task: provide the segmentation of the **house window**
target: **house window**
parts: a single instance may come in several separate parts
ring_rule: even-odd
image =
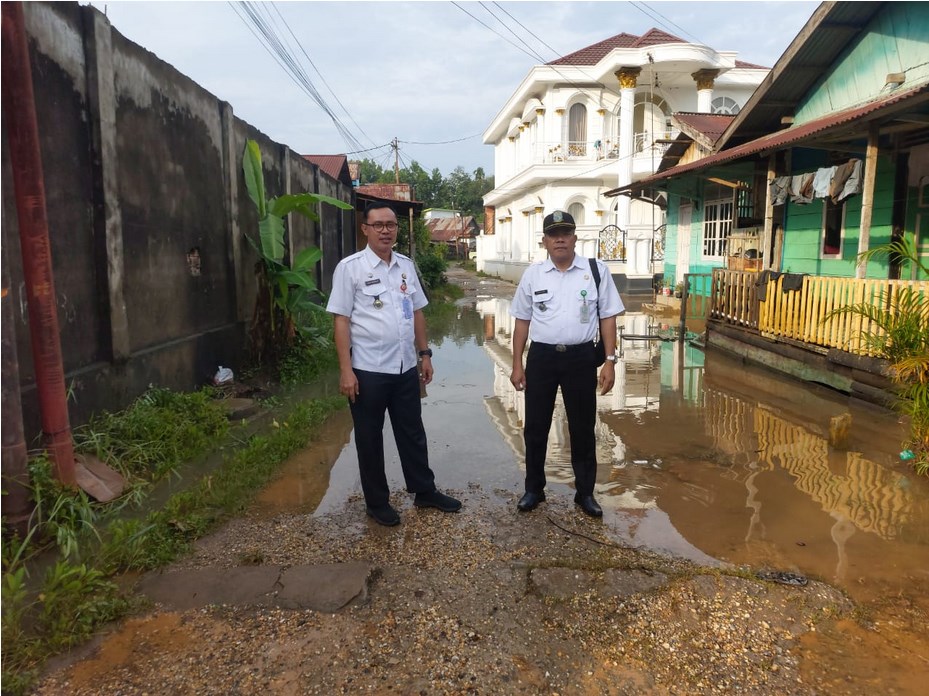
[[[634,152],[640,152],[652,146],[657,138],[668,138],[671,132],[670,117],[671,110],[662,97],[650,93],[640,92],[635,95],[633,114]]]
[[[712,113],[717,114],[735,115],[739,113],[740,107],[734,99],[726,96],[720,96],[712,100],[711,105]]]
[[[731,198],[705,202],[704,210],[703,241],[703,258],[720,258],[726,255],[728,237],[732,227],[733,202]]]
[[[570,107],[569,116],[568,151],[569,156],[582,156],[586,155],[587,134],[586,136],[587,112],[586,107],[580,103],[576,103]]]
[[[585,210],[583,204],[576,202],[569,205],[567,212],[571,215],[575,222],[576,227],[585,224]]]
[[[842,252],[842,241],[844,228],[846,207],[844,202],[834,203],[828,197],[823,200],[823,220],[822,227],[823,231],[821,251],[821,257],[841,258]]]

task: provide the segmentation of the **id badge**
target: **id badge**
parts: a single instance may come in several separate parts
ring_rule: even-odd
[[[409,320],[413,318],[413,313],[412,302],[409,297],[404,297],[401,304],[402,308],[403,318]]]
[[[582,300],[580,308],[580,323],[589,323],[590,319],[590,309],[588,301],[586,300]]]

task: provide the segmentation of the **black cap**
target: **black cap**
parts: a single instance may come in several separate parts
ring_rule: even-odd
[[[568,213],[557,209],[545,217],[543,223],[543,233],[548,234],[560,234],[562,233],[573,234],[576,227],[573,217]]]

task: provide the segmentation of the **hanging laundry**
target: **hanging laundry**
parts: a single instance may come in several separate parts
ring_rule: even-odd
[[[781,205],[786,202],[789,191],[791,176],[780,176],[772,180],[769,185],[772,205]]]
[[[762,270],[759,274],[755,284],[756,294],[757,301],[765,302],[766,298],[767,286],[769,282],[774,283],[781,275],[781,273],[770,269]]]
[[[851,195],[861,193],[862,187],[861,173],[862,167],[862,161],[855,159],[853,163],[852,171],[843,188],[838,198],[841,201]]]
[[[803,273],[784,273],[781,288],[784,293],[802,289],[803,279],[807,274]]]
[[[791,202],[799,204],[808,204],[812,202],[813,198],[813,173],[806,173],[791,177],[790,198]]]
[[[861,160],[852,159],[847,162],[836,167],[836,171],[833,176],[829,191],[829,195],[833,203],[837,203],[840,200],[845,188],[846,184],[855,170],[857,162],[860,170],[860,166]]]
[[[831,183],[837,167],[835,166],[825,168],[821,168],[816,171],[813,181],[813,194],[815,198],[824,198],[829,195]]]

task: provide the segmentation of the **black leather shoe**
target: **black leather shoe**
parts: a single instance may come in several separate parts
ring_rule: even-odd
[[[593,495],[584,495],[576,494],[574,500],[577,505],[588,515],[594,517],[602,517],[603,513],[602,509],[595,499]]]
[[[400,517],[396,510],[389,505],[375,508],[367,507],[366,510],[367,514],[380,524],[386,526],[396,526],[401,522]]]
[[[541,493],[525,492],[523,496],[518,500],[517,507],[518,511],[523,512],[527,512],[536,508],[538,504],[546,500],[544,492]]]
[[[414,505],[418,507],[433,507],[445,512],[457,512],[462,506],[461,502],[436,490],[428,493],[416,493],[414,500]]]

